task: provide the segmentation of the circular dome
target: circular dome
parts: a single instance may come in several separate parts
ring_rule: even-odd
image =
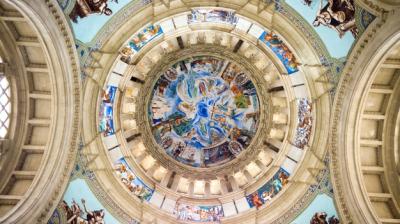
[[[153,135],[161,150],[165,150],[167,154],[177,161],[193,167],[208,167],[220,165],[233,159],[249,146],[257,130],[259,114],[259,101],[255,86],[245,71],[239,66],[231,61],[209,56],[199,56],[182,60],[174,64],[161,74],[154,86],[151,99],[149,103],[149,121]]]
[[[317,80],[323,70],[319,62],[319,57],[301,37],[284,36],[278,31],[273,32],[245,15],[238,18],[238,24],[197,23],[193,24],[186,20],[193,11],[183,11],[176,14],[163,14],[158,21],[138,29],[134,33],[127,29],[132,36],[128,40],[116,34],[101,48],[121,52],[117,57],[105,59],[109,66],[103,69],[96,82],[89,82],[85,90],[85,103],[88,121],[83,128],[85,142],[95,141],[84,151],[99,152],[99,161],[92,162],[96,179],[93,186],[108,186],[104,200],[121,205],[118,212],[127,213],[127,217],[134,217],[142,213],[143,222],[164,222],[173,223],[188,221],[180,218],[182,208],[196,210],[203,208],[208,211],[223,211],[223,215],[217,219],[229,223],[241,223],[247,216],[249,210],[267,224],[279,219],[282,210],[289,210],[290,203],[298,200],[309,188],[311,181],[315,169],[320,169],[326,151],[327,125],[321,124],[329,118],[329,94],[323,94],[324,89]],[[282,53],[286,55],[295,55],[302,64],[293,71]],[[131,47],[132,40],[143,37],[139,48]],[[264,35],[271,35],[280,45],[271,45]],[[244,113],[235,123],[231,111],[235,114]],[[100,115],[97,120],[89,119],[92,113]],[[238,136],[232,136],[235,128],[241,132]],[[83,156],[83,162],[90,161],[90,156]],[[104,100],[104,93],[114,97]],[[104,170],[111,175],[102,175],[100,170]],[[250,27],[241,28],[246,21]],[[233,76],[225,78],[224,72]],[[106,130],[101,124],[107,122]],[[104,87],[98,91],[99,84]],[[281,26],[284,31],[288,26]],[[267,192],[273,199],[268,199]]]

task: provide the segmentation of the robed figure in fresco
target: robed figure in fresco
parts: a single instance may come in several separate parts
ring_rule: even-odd
[[[320,3],[319,9],[317,13],[316,17],[313,23],[314,26],[317,27],[321,25],[326,26],[337,31],[341,39],[347,31],[350,31],[355,39],[358,34],[358,30],[355,21],[355,13],[354,0],[328,0],[328,3],[322,7],[323,3],[323,0],[321,0]]]
[[[91,14],[103,14],[107,16],[109,16],[113,13],[111,9],[109,8],[107,4],[109,0],[76,0],[76,2],[73,9],[69,15],[70,19],[75,23],[79,22],[78,21],[77,19],[86,17]],[[110,1],[114,1],[118,4],[118,0],[112,0]]]
[[[339,224],[340,222],[338,218],[334,216],[329,217],[328,221],[327,218],[328,216],[326,212],[317,212],[317,214],[316,212],[312,218],[311,217],[310,224]]]

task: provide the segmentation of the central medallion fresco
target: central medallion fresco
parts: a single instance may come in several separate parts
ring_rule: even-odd
[[[259,117],[259,101],[255,87],[252,81],[243,69],[233,62],[210,56],[204,56],[185,59],[176,63],[163,72],[154,86],[149,106],[149,119],[152,132],[157,143],[172,158],[187,165],[195,167],[210,167],[223,164],[233,159],[249,146],[257,130]]]

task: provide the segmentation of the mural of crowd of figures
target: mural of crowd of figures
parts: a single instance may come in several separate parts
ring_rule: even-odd
[[[236,64],[229,61],[209,56],[192,58],[178,62],[165,71],[156,82],[149,105],[149,119],[153,134],[160,147],[176,160],[187,165],[198,167],[209,167],[219,165],[233,159],[243,150],[248,147],[257,130],[259,115],[259,102],[254,84],[245,72]]]
[[[117,87],[113,86],[108,86],[107,89],[102,91],[102,97],[100,105],[99,118],[99,131],[103,133],[104,136],[108,136],[114,134],[115,132],[113,118],[113,104],[115,99],[115,95],[117,90]]]
[[[188,22],[189,24],[193,23],[204,22],[209,22],[226,23],[231,24],[233,25],[237,23],[238,19],[235,15],[235,11],[230,11],[215,9],[192,9],[191,13],[189,14],[188,15]]]
[[[288,73],[289,75],[298,71],[298,66],[301,63],[297,62],[295,55],[294,57],[294,55],[284,42],[275,34],[271,32],[265,31],[264,31],[260,37],[258,38],[267,45],[275,54],[281,61],[284,65]]]
[[[177,219],[182,221],[201,222],[218,222],[224,215],[223,211],[222,206],[218,205],[219,206],[211,206],[193,205],[189,205],[181,203],[177,203],[174,210],[173,214],[177,217]]]
[[[158,36],[159,36],[164,33],[163,32],[162,28],[158,25],[149,25],[141,31],[136,34],[129,40],[128,45],[121,49],[121,60],[129,64],[134,54],[137,52],[148,43]]]
[[[288,183],[288,179],[290,175],[285,169],[281,168],[280,168],[278,172],[266,183],[255,192],[246,196],[246,198],[250,206],[250,207],[254,207],[258,208],[265,204],[266,204],[272,200],[286,185]]]
[[[154,191],[154,190],[150,188],[146,185],[143,182],[143,181],[138,178],[131,169],[126,162],[127,161],[123,158],[122,158],[118,160],[114,164],[117,175],[125,186],[126,186],[129,191],[140,199],[148,201],[151,197]]]
[[[308,144],[310,138],[312,126],[312,104],[309,100],[305,98],[302,98],[297,100],[298,108],[298,121],[295,138],[294,143],[295,146],[302,149]]]

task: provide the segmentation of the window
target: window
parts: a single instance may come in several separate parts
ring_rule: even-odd
[[[8,132],[8,130],[10,122],[11,104],[10,97],[10,85],[8,79],[4,76],[0,76],[0,138],[5,138]]]

